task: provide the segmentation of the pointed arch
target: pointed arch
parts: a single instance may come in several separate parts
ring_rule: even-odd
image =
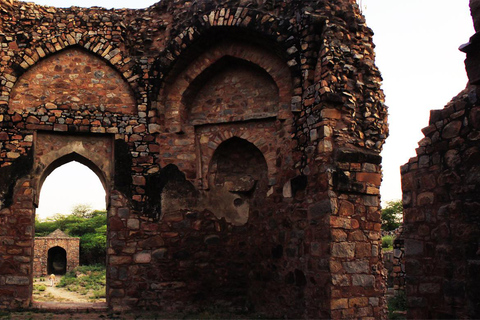
[[[82,48],[101,58],[107,62],[120,73],[121,73],[128,82],[132,83],[136,80],[132,76],[131,66],[133,64],[128,57],[125,57],[123,52],[107,39],[97,34],[91,35],[87,33],[82,33],[73,31],[69,33],[57,34],[46,38],[35,47],[31,48],[22,55],[15,58],[14,63],[20,67],[15,70],[13,75],[18,77],[37,63],[51,55],[69,48],[77,46]]]
[[[38,207],[38,202],[41,189],[46,178],[57,168],[69,162],[76,161],[86,166],[96,174],[105,190],[107,209],[109,205],[110,194],[113,188],[114,172],[114,137],[109,135],[100,135],[96,134],[88,135],[68,135],[45,132],[36,132],[34,142],[34,166],[33,171],[35,175],[35,181],[33,185],[35,189],[35,203]]]
[[[106,176],[102,170],[93,162],[85,157],[75,152],[72,152],[61,157],[51,162],[42,173],[38,182],[37,194],[39,195],[41,193],[41,189],[47,177],[56,169],[60,167],[65,164],[75,161],[80,163],[84,165],[94,172],[99,179],[107,194],[108,195],[109,188]]]
[[[213,153],[209,166],[209,175],[212,181],[208,182],[217,185],[230,183],[238,189],[237,192],[248,192],[260,182],[266,187],[268,183],[268,165],[262,152],[252,143],[245,139],[235,136],[220,143]]]
[[[50,116],[58,116],[57,111],[67,109],[78,110],[82,108],[89,108],[101,109],[112,113],[131,114],[136,113],[136,103],[134,91],[123,75],[106,60],[97,54],[90,51],[79,45],[72,45],[47,56],[36,63],[17,78],[9,96],[9,110],[31,110],[44,107],[50,112]]]
[[[266,170],[268,181],[268,185],[272,185],[276,184],[277,167],[276,163],[277,159],[276,153],[278,144],[275,125],[275,121],[271,119],[259,121],[253,121],[249,123],[235,123],[216,126],[216,130],[212,131],[210,125],[201,126],[196,130],[197,142],[197,148],[200,154],[197,172],[197,178],[202,189],[207,189],[211,186],[208,180],[210,168],[214,154],[219,147],[225,142],[234,139],[242,140],[246,143],[250,144],[261,153],[267,165]]]
[[[21,76],[42,61],[49,58],[51,56],[66,50],[74,48],[80,48],[100,59],[116,71],[124,80],[127,83],[134,94],[137,101],[138,99],[138,81],[139,77],[134,75],[134,61],[124,54],[120,48],[109,40],[97,34],[83,33],[73,31],[69,33],[57,34],[46,38],[35,46],[26,50],[23,54],[16,56],[12,61],[16,68],[13,68],[12,72],[8,79],[9,83],[4,89],[8,94],[6,97],[8,103],[13,90]]]
[[[160,98],[165,106],[165,118],[168,124],[170,132],[183,132],[182,126],[185,124],[186,116],[185,94],[194,81],[199,77],[207,70],[223,59],[228,58],[233,58],[255,66],[263,70],[272,79],[278,89],[278,117],[285,118],[289,112],[293,90],[292,77],[289,69],[287,65],[281,58],[265,49],[258,46],[237,41],[225,41],[217,45],[210,48],[205,52],[196,58],[189,66],[176,76],[172,75],[172,79],[167,82],[165,88],[160,94]]]
[[[278,50],[284,55],[290,66],[291,72],[294,77],[301,77],[299,48],[296,50],[288,49],[292,47],[292,43],[287,43],[288,38],[286,35],[291,33],[295,28],[288,19],[281,19],[267,12],[257,10],[252,8],[239,6],[235,8],[225,8],[219,7],[202,15],[194,14],[191,15],[191,20],[186,23],[188,27],[179,31],[177,35],[172,39],[166,49],[157,60],[156,68],[161,78],[165,78],[170,71],[184,53],[202,38],[213,30],[224,29],[227,34],[234,29],[240,29],[242,34],[251,34],[252,32],[269,40],[278,46]],[[249,38],[250,42],[254,40],[255,36]]]

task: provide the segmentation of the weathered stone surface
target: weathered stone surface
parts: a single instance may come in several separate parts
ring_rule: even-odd
[[[355,253],[355,243],[341,242],[343,243],[334,243],[332,249],[332,256],[336,257],[349,258],[353,258]]]
[[[134,255],[134,262],[137,263],[141,264],[150,263],[152,257],[151,253],[141,252],[143,253],[138,253]]]
[[[402,167],[402,180],[404,212],[404,227],[402,237],[395,245],[394,258],[395,289],[405,289],[407,296],[408,318],[478,318],[480,314],[478,299],[480,292],[477,285],[468,285],[474,283],[478,284],[478,271],[469,270],[470,261],[478,261],[478,240],[480,236],[480,222],[477,209],[469,210],[477,206],[480,167],[477,156],[478,144],[478,130],[480,123],[480,108],[478,94],[480,50],[478,34],[470,39],[470,43],[460,50],[467,52],[466,67],[470,81],[465,90],[455,97],[441,110],[431,111],[430,125],[422,130],[426,137],[420,141],[416,156]],[[478,28],[478,7],[479,1],[471,1],[475,23]]]
[[[380,74],[374,64],[372,35],[354,1],[225,1],[162,1],[144,10],[108,10],[100,8],[54,8],[7,0],[0,0],[0,262],[0,309],[28,305],[31,300],[31,273],[34,212],[44,178],[60,165],[75,160],[85,164],[98,175],[107,192],[108,218],[107,243],[107,300],[111,309],[197,310],[209,305],[228,306],[229,311],[242,310],[250,303],[268,317],[309,318],[385,318],[382,273],[368,274],[381,268],[378,251],[380,216],[381,149],[388,132]],[[351,283],[354,275],[371,276],[379,286],[363,286]],[[448,113],[454,123],[470,113],[460,107]],[[436,148],[433,137],[424,141],[423,148]],[[471,162],[475,164],[475,152],[467,152]],[[14,287],[17,296],[6,294]],[[355,281],[369,284],[369,278]]]
[[[361,286],[365,287],[372,286],[374,285],[375,277],[372,275],[354,274],[356,275],[352,275],[352,285],[355,286]]]
[[[62,231],[57,229],[56,231],[45,237],[36,237],[34,245],[33,270],[33,274],[35,277],[44,276],[53,273],[57,273],[62,274],[71,271],[75,268],[80,265],[80,238],[74,237],[70,237]],[[54,259],[53,253],[59,254],[62,258],[64,250],[66,262],[64,270],[48,270],[52,269],[48,259]],[[57,247],[61,248],[63,250],[56,251]]]
[[[359,261],[343,262],[343,265],[347,273],[355,273],[353,274],[362,273],[368,273],[369,271],[369,265],[368,261],[364,260]]]
[[[28,277],[24,276],[7,276],[6,279],[5,283],[8,285],[25,285],[29,284],[30,281]]]
[[[108,262],[112,265],[116,265],[129,264],[132,262],[132,257],[130,256],[110,256],[110,261]]]
[[[459,133],[462,126],[462,122],[460,121],[453,121],[449,123],[443,128],[442,134],[442,138],[446,139],[450,139],[454,137],[458,136]]]

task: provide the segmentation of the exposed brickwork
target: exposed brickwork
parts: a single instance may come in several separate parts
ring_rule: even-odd
[[[65,272],[71,271],[79,265],[79,260],[80,238],[72,237],[57,232],[44,237],[36,237],[34,243],[33,275],[36,277],[44,276],[57,270],[52,270],[52,261],[48,261],[52,259],[51,253],[49,256],[49,251],[53,248],[59,247],[65,251],[66,264],[65,267]]]
[[[266,114],[275,115],[278,107],[278,89],[267,73],[262,69],[258,71],[247,65],[237,64],[233,61],[224,61],[228,66],[219,74],[217,73],[214,78],[208,79],[208,74],[197,80],[202,81],[208,80],[197,92],[193,92],[188,113],[188,119],[193,124],[199,124],[211,122],[214,119],[219,122],[222,118],[226,121],[238,120],[255,116],[262,117]]]
[[[443,109],[431,111],[430,126],[423,129],[425,136],[419,143],[416,157],[411,159],[402,169],[402,180],[405,228],[404,232],[408,304],[409,316],[416,318],[439,318],[447,316],[456,318],[473,317],[478,309],[472,308],[478,300],[477,287],[479,259],[478,254],[479,222],[477,217],[480,180],[478,179],[480,152],[478,144],[478,128],[476,117],[480,110],[476,103],[474,88],[469,87]]]
[[[73,48],[61,52],[42,60],[30,69],[21,77],[12,91],[10,101],[10,109],[21,114],[27,110],[34,110],[39,106],[45,105],[47,111],[42,117],[49,117],[49,112],[54,113],[50,116],[62,115],[58,111],[63,109],[70,112],[88,109],[92,113],[99,111],[110,113],[130,114],[134,112],[135,103],[127,83],[119,74],[100,59],[77,48]],[[99,105],[101,110],[95,110]],[[42,122],[32,117],[35,121]]]
[[[164,0],[146,10],[60,9],[0,0],[0,86],[0,304],[1,308],[26,307],[31,302],[34,210],[44,178],[56,167],[71,160],[79,160],[97,173],[106,189],[108,198],[107,299],[110,309],[132,309],[195,310],[208,304],[233,311],[258,311],[274,317],[313,318],[385,317],[384,280],[380,241],[379,187],[381,180],[380,151],[387,134],[386,111],[380,86],[380,76],[373,62],[372,32],[367,28],[354,0],[330,1],[205,1],[189,2]]]
[[[396,293],[399,291],[405,292],[406,287],[405,286],[405,280],[406,276],[405,269],[405,253],[404,240],[399,238],[394,240],[393,261],[393,275],[392,273],[393,281],[393,287]]]
[[[405,265],[408,318],[480,318],[480,252],[479,248],[480,230],[480,221],[478,217],[480,188],[480,120],[480,112],[478,83],[480,51],[480,44],[477,33],[470,39],[470,43],[461,49],[467,53],[466,66],[470,82],[465,89],[442,109],[431,111],[429,125],[422,130],[425,136],[420,142],[416,150],[417,156],[401,167],[404,211],[404,229],[402,236],[405,248]],[[470,2],[475,25],[478,31],[479,14],[478,10],[480,2],[476,0]]]

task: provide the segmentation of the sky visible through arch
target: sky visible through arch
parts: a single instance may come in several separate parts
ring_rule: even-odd
[[[45,180],[40,193],[39,206],[36,211],[36,216],[39,220],[43,220],[56,214],[70,214],[76,205],[87,205],[96,210],[105,210],[106,206],[105,191],[99,178],[92,170],[76,161],[72,161],[59,167],[52,172]]]
[[[457,50],[460,45],[467,42],[474,33],[472,21],[467,0],[358,0],[366,17],[368,26],[373,29],[377,65],[383,76],[383,89],[386,95],[386,103],[389,108],[390,135],[382,152],[384,177],[381,189],[382,203],[391,200],[401,199],[400,166],[416,155],[415,150],[418,146],[417,142],[423,138],[421,131],[428,123],[430,110],[441,109],[467,85],[467,78],[464,66],[465,54]],[[127,1],[121,0],[38,0],[34,3],[59,7],[78,6],[82,7],[99,6],[109,8],[130,8],[134,9],[145,8],[157,2],[150,0]],[[86,174],[74,167],[73,174],[80,177]],[[56,201],[58,205],[70,197],[57,197]],[[90,188],[88,182],[81,190]],[[79,179],[72,177],[78,186]],[[92,202],[85,196],[85,203]],[[62,186],[62,182],[51,185]],[[71,208],[74,204],[65,205]]]

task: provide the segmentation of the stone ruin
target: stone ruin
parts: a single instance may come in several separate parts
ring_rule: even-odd
[[[34,242],[33,277],[45,276],[51,274],[57,274],[62,275],[69,271],[71,271],[79,265],[80,238],[76,237],[71,237],[58,229],[44,237],[35,237]]]
[[[480,1],[472,0],[470,3],[477,33],[460,49],[467,53],[466,65],[469,83],[465,89],[442,109],[431,111],[429,125],[422,130],[425,136],[420,142],[416,151],[417,155],[401,168],[404,211],[404,229],[402,237],[405,247],[405,263],[408,318],[467,319],[478,319],[480,315],[480,142],[480,36]]]
[[[192,1],[164,0],[144,10],[118,10],[46,7],[10,0],[0,1],[0,308],[27,308],[32,302],[34,219],[42,184],[51,171],[70,161],[78,161],[97,173],[105,189],[108,213],[107,252],[107,306],[112,310],[199,310],[207,306],[233,312],[258,312],[272,317],[313,318],[385,318],[384,277],[381,255],[379,186],[381,181],[381,148],[387,136],[387,115],[379,72],[375,66],[371,32],[354,0],[317,1],[269,0],[210,0]]]

